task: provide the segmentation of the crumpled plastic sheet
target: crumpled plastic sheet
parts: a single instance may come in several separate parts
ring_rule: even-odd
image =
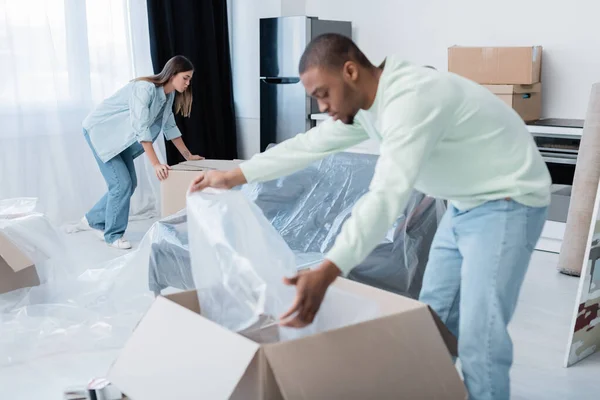
[[[189,218],[189,233],[192,273],[203,313],[207,318],[237,333],[256,324],[262,316],[276,317],[284,312],[292,304],[295,294],[294,288],[284,285],[283,277],[293,277],[296,273],[295,257],[283,239],[262,214],[261,210],[238,191],[219,191],[205,190],[204,192],[187,195],[187,210]],[[274,320],[264,320],[265,324],[273,324]]]
[[[173,216],[167,217],[156,223],[153,228],[154,232],[153,238],[150,244],[150,248],[148,274],[149,289],[158,296],[165,289],[169,287],[184,290],[191,290],[195,288],[191,270],[191,262],[188,241],[188,228],[186,211],[183,210]]]
[[[169,270],[181,266],[185,266],[182,270],[192,276],[186,243],[185,262],[170,254],[160,270],[149,268],[154,260],[160,263],[161,259],[153,251],[158,243],[164,244],[164,238],[185,237],[187,242],[186,210],[155,223],[146,234],[137,249],[118,258],[97,265],[78,275],[62,274],[36,287],[22,289],[0,295],[0,368],[56,354],[71,354],[122,348],[135,327],[155,299],[155,294],[149,289],[153,272]],[[60,266],[59,260],[68,260],[64,243],[59,235],[53,244],[53,264]],[[300,256],[300,265],[313,262],[319,255],[308,255]],[[190,287],[181,287],[176,283],[166,285],[182,289],[193,289],[193,279]],[[41,218],[40,213],[26,216],[34,219]],[[177,276],[165,273],[165,277]],[[186,229],[177,231],[182,225]],[[179,249],[179,242],[173,249]],[[69,268],[70,261],[64,261]]]
[[[246,185],[242,190],[249,198],[255,202],[292,250],[306,253],[311,252],[326,253],[333,245],[335,239],[341,228],[342,224],[349,215],[357,200],[368,191],[369,185],[374,173],[377,156],[365,154],[347,153],[339,153],[323,159],[296,173],[268,182]]]
[[[156,222],[150,250],[148,274],[149,289],[157,295],[167,288],[173,288],[181,290],[194,290],[195,286],[192,274],[191,260],[189,248],[187,215],[185,209],[177,214]],[[317,252],[311,253],[294,252],[297,269],[306,269],[314,266],[323,260],[323,254]]]
[[[35,287],[22,289],[0,295],[0,368],[56,354],[73,354],[122,348],[133,330],[155,299],[150,278],[154,272],[159,273],[182,266],[182,271],[191,275],[189,251],[185,250],[185,263],[171,254],[166,259],[158,257],[153,251],[157,243],[164,244],[164,238],[175,238],[178,227],[185,226],[185,230],[177,234],[187,237],[186,210],[155,223],[146,234],[137,249],[113,260],[99,264],[76,276],[65,275]],[[320,260],[320,254],[304,254],[297,258],[299,266],[310,265]],[[167,286],[182,289],[194,289],[193,278],[190,287],[179,287],[180,280],[169,285],[168,278],[181,275],[165,273]],[[153,260],[161,265],[162,269],[152,269]],[[58,249],[65,249],[62,242]],[[180,248],[178,240],[175,249]]]
[[[282,328],[278,326],[279,316],[292,306],[296,292],[295,286],[286,286],[281,278],[296,276],[297,268],[295,255],[277,231],[264,216],[259,208],[239,191],[206,191],[187,196],[187,208],[189,219],[189,241],[194,244],[191,248],[192,272],[203,316],[233,331],[238,332],[260,342],[270,342],[291,340],[375,318],[379,313],[379,307],[373,302],[335,288],[328,292],[323,301],[323,315],[308,327],[302,329]]]
[[[414,191],[405,212],[397,222],[394,228],[383,243],[379,244],[367,258],[350,272],[347,278],[372,286],[417,299],[421,290],[422,280],[428,260],[429,252],[439,221],[445,210],[445,206],[443,202]]]
[[[13,218],[25,215],[34,212],[37,204],[37,198],[11,198],[9,199],[4,199],[0,200],[0,218]]]
[[[344,223],[350,216],[353,205],[367,192],[374,173],[378,156],[366,154],[345,152],[333,155],[313,164],[305,169],[277,180],[244,186],[241,190],[260,207],[266,217],[282,236],[291,249],[298,253],[327,253],[334,243]],[[443,201],[430,198],[417,191],[413,191],[403,214],[398,219],[381,244],[361,264],[354,268],[348,278],[413,298],[418,297],[431,243],[439,222],[446,208]]]
[[[136,325],[155,299],[154,295],[148,288],[148,262],[151,242],[155,239],[156,225],[145,236],[137,250],[105,263],[101,263],[77,276],[69,275],[60,279],[50,281],[35,287],[22,289],[0,295],[0,368],[62,353],[74,353],[121,348],[129,337]]]

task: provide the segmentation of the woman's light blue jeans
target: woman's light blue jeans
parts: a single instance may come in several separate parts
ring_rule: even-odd
[[[464,379],[471,399],[478,400],[508,400],[510,395],[509,371],[513,360],[513,346],[507,328],[515,309],[522,284],[535,246],[540,236],[547,214],[547,207],[537,208],[528,207],[511,200],[502,200],[489,202],[470,210],[462,212],[450,205],[441,222],[433,242],[420,296],[421,301],[431,306],[457,338]]]
[[[130,208],[130,199],[134,192],[137,186],[137,179],[134,164],[134,153],[135,149],[131,146],[110,160],[105,163],[100,159],[91,144],[88,133],[84,130],[84,136],[93,153],[97,163],[108,187],[108,191],[93,207],[86,215],[88,222],[92,228],[104,231],[104,238],[107,243],[112,243],[123,236],[127,227]]]

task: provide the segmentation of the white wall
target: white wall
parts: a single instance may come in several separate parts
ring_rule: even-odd
[[[547,117],[584,118],[591,84],[600,81],[600,31],[597,20],[600,13],[600,0],[573,0],[569,2],[554,0],[507,0],[500,2],[473,0],[285,0],[231,0],[234,95],[237,115],[240,156],[246,158],[259,151],[259,35],[259,18],[303,14],[326,19],[352,21],[354,39],[372,61],[379,64],[387,54],[396,54],[416,63],[433,65],[442,70],[447,69],[447,48],[452,45],[544,45],[543,74],[544,96],[543,115]]]
[[[281,16],[291,16],[306,15],[306,0],[281,0]]]
[[[600,81],[600,30],[598,20],[600,13],[600,0],[574,0],[567,2],[556,0],[507,0],[500,2],[473,0],[326,0],[306,0],[306,13],[324,19],[350,20],[353,24],[355,41],[374,63],[380,62],[387,54],[396,54],[416,63],[433,65],[442,70],[447,69],[447,48],[452,45],[494,46],[543,45],[543,113],[544,117],[584,118],[591,84]]]

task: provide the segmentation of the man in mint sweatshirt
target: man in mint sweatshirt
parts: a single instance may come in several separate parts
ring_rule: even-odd
[[[306,90],[331,117],[318,126],[252,158],[233,171],[201,173],[192,184],[192,192],[208,187],[229,188],[249,182],[267,181],[298,171],[315,161],[371,138],[380,142],[380,155],[369,190],[357,203],[322,265],[318,268],[286,280],[297,288],[297,297],[289,312],[282,316],[283,325],[299,327],[312,323],[328,287],[340,275],[346,275],[374,249],[404,209],[413,188],[432,196],[448,200],[448,209],[440,224],[434,240],[425,274],[420,300],[430,305],[458,338],[460,358],[466,385],[472,399],[508,399],[510,391],[509,374],[513,356],[512,342],[507,330],[534,247],[541,233],[550,199],[551,180],[544,162],[524,123],[516,113],[485,88],[459,76],[411,64],[396,57],[388,57],[380,67],[374,66],[350,39],[334,34],[326,34],[315,39],[308,45],[300,61],[299,73]]]

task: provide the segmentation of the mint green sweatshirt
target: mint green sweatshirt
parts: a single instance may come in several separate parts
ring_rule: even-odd
[[[318,126],[244,162],[240,167],[248,182],[268,181],[298,171],[315,161],[358,144],[370,138],[380,142],[380,155],[369,190],[356,204],[326,258],[333,262],[346,275],[354,267],[364,260],[382,239],[404,209],[413,188],[434,197],[448,200],[460,210],[471,209],[488,201],[509,198],[530,207],[543,207],[549,205],[551,179],[546,166],[525,124],[515,112],[487,89],[473,82],[453,74],[416,66],[393,57],[388,57],[378,85],[375,101],[370,109],[359,111],[352,125],[345,125],[340,121],[326,120]]]

